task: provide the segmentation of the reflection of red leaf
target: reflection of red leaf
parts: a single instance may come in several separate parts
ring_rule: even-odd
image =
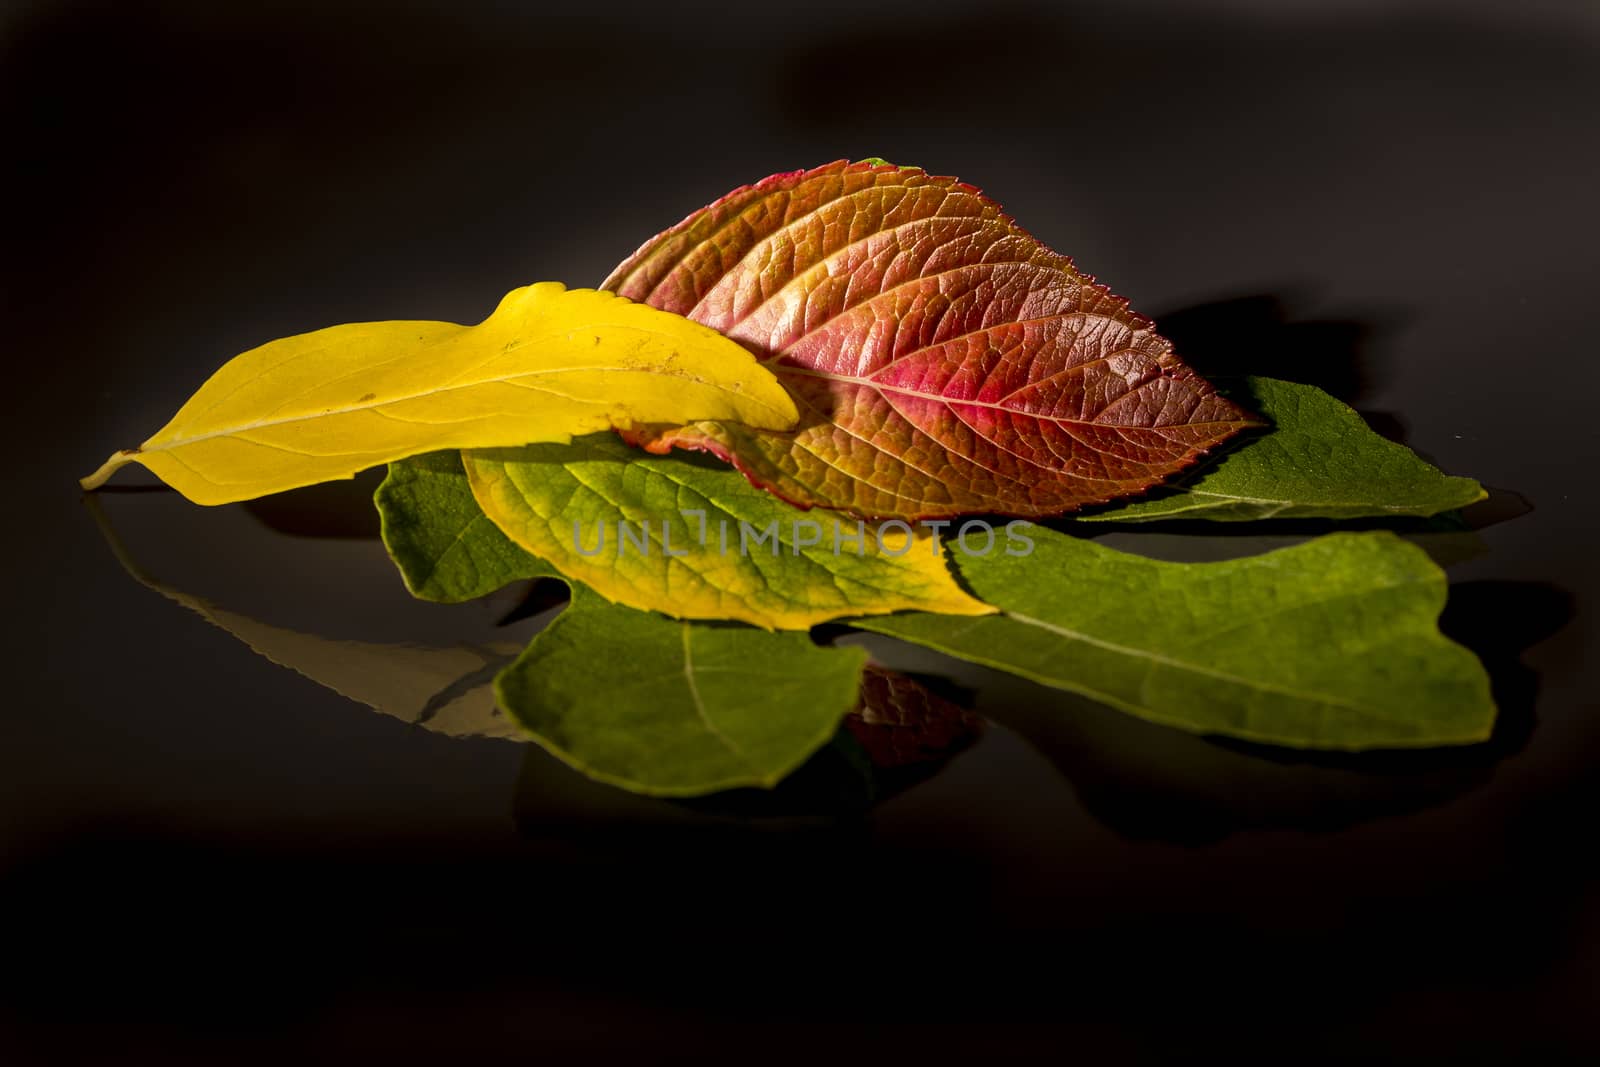
[[[981,733],[982,720],[973,713],[938,696],[910,678],[869,663],[862,678],[860,706],[844,720],[844,728],[863,746],[875,767],[886,769],[943,762],[974,742]]]
[[[1041,517],[1140,492],[1167,478],[1257,419],[1222,398],[1175,356],[1147,319],[1029,235],[973,187],[912,168],[841,161],[808,171],[780,174],[741,188],[652,239],[613,272],[604,287],[716,328],[767,359],[802,409],[798,431],[779,433],[708,421],[681,428],[640,427],[630,433],[631,440],[660,453],[674,447],[708,450],[734,463],[752,481],[797,504],[845,509],[867,517],[931,518],[985,512]]]

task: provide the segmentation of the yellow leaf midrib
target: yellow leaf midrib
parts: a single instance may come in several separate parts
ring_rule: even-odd
[[[157,440],[159,434],[141,446],[141,451],[169,450],[221,437],[235,436],[259,429],[351,414],[377,409],[451,392],[480,388],[487,385],[502,384],[514,386],[522,379],[544,375],[557,374],[606,373],[613,372],[659,376],[663,374],[701,385],[709,385],[706,379],[693,375],[684,375],[636,366],[624,367],[590,366],[552,368],[525,372],[503,378],[482,378],[370,402],[352,404],[319,412],[303,413],[279,419],[265,419],[228,426],[198,435]],[[534,386],[538,391],[570,400],[574,398]],[[435,425],[447,425],[463,420],[451,419]],[[580,401],[575,403],[599,404],[599,401]]]

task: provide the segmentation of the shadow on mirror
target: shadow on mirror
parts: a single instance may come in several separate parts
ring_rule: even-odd
[[[380,535],[380,519],[372,497],[387,472],[385,466],[366,470],[352,479],[328,482],[245,501],[241,505],[247,513],[274,531],[297,537],[356,539],[377,539]]]
[[[1389,530],[1423,550],[1439,567],[1446,568],[1486,555],[1490,549],[1478,531],[1467,526],[1460,513],[1448,513],[1425,519],[1349,520],[1338,522],[1319,520],[1277,520],[1249,523],[1208,522],[1201,520],[1122,525],[1115,523],[1045,523],[1062,532],[1093,539],[1118,550],[1174,562],[1214,562],[1258,555],[1337,531]]]
[[[1382,384],[1382,368],[1372,351],[1372,340],[1383,330],[1391,330],[1399,324],[1391,318],[1380,326],[1353,320],[1292,320],[1287,298],[1267,293],[1234,297],[1179,309],[1155,316],[1158,332],[1169,339],[1180,357],[1208,380],[1258,375],[1312,385],[1354,407]],[[1374,430],[1392,440],[1402,441],[1403,427],[1389,416],[1367,417]]]

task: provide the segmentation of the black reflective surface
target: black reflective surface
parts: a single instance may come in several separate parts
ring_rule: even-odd
[[[1592,4],[1238,3],[1224,5],[844,4],[795,7],[664,5],[543,11],[512,4],[41,5],[3,16],[9,207],[5,247],[9,469],[7,658],[16,685],[0,722],[0,1057],[9,1062],[525,1061],[541,1057],[632,1061],[1083,1058],[1087,1062],[1419,1060],[1547,1063],[1599,1054],[1600,906],[1593,844],[1600,748],[1596,647],[1596,361],[1593,342],[1600,39]],[[1490,744],[1456,752],[1323,759],[1199,740],[887,643],[869,642],[890,666],[947,674],[996,725],[941,773],[869,810],[833,819],[747,818],[633,797],[582,780],[539,751],[495,739],[456,740],[380,715],[262,657],[223,629],[129,578],[79,498],[73,479],[156,428],[219,361],[267,339],[338,322],[413,317],[476,321],[511,287],[540,278],[593,285],[641,241],[728,188],[780,170],[872,154],[962,176],[1153,316],[1211,373],[1270,373],[1324,385],[1445,468],[1501,490],[1471,545],[1454,542],[1449,629],[1489,663],[1505,714]],[[125,473],[99,502],[132,556],[161,582],[284,631],[427,648],[521,642],[545,615],[513,593],[453,609],[410,601],[373,536],[369,478],[245,506],[200,510]],[[1176,549],[1172,533],[1106,532],[1119,547],[1225,555],[1266,546],[1258,529]]]

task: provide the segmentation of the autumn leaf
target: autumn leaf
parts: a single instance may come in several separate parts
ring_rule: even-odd
[[[854,621],[854,625],[1092,698],[1134,715],[1185,730],[1304,748],[1351,750],[1473,743],[1488,738],[1496,717],[1487,676],[1474,654],[1443,636],[1436,624],[1446,599],[1447,579],[1422,550],[1387,532],[1339,533],[1261,555],[1213,563],[1174,563],[1144,558],[1041,528],[1030,531],[1037,548],[1031,556],[959,556],[960,572],[977,594],[1002,610],[985,618],[955,619],[920,613]]]
[[[713,418],[783,430],[795,424],[796,408],[781,386],[739,346],[692,322],[604,293],[547,282],[515,290],[477,327],[437,322],[385,322],[344,325],[275,341],[235,357],[214,374],[161,430],[136,449],[120,451],[80,484],[92,490],[127,463],[141,463],[196,504],[222,504],[350,476],[364,469],[431,450],[566,441],[574,435],[638,423]]]
[[[799,505],[840,508],[867,517],[934,518],[975,512],[1044,517],[1134,494],[1160,483],[1257,420],[1215,393],[1128,304],[1033,238],[973,187],[909,167],[840,161],[808,171],[779,174],[735,191],[647,242],[606,280],[604,288],[710,326],[751,349],[777,374],[801,408],[796,432],[778,432],[713,418],[682,427],[634,427],[626,436],[656,452],[676,447],[709,451],[731,462],[756,483]]]

